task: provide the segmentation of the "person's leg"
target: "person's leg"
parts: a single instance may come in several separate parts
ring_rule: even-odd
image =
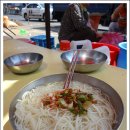
[[[75,41],[78,40],[86,40],[87,39],[94,42],[99,41],[99,38],[96,38],[96,34],[90,34],[92,33],[89,34],[88,32],[84,31],[80,32],[74,32],[70,40],[70,41],[75,40]]]

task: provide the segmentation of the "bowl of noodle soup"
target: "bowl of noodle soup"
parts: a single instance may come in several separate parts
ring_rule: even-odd
[[[12,126],[14,130],[82,130],[117,130],[120,125],[123,118],[124,110],[123,104],[121,99],[117,92],[110,86],[104,82],[98,79],[82,74],[76,74],[75,72],[73,80],[70,86],[71,90],[77,90],[81,92],[82,93],[87,93],[93,95],[93,99],[96,100],[96,103],[91,104],[87,109],[86,113],[80,114],[75,114],[68,110],[69,109],[64,109],[60,108],[54,109],[49,106],[48,108],[42,101],[46,95],[50,96],[55,92],[59,91],[63,91],[63,86],[65,78],[66,78],[66,74],[58,74],[45,77],[43,77],[34,81],[33,81],[20,90],[16,96],[14,98],[10,105],[9,114],[9,119]]]

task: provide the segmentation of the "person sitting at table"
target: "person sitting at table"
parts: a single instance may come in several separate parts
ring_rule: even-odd
[[[126,4],[120,4],[115,10],[112,14],[111,17],[111,21],[112,21],[109,26],[109,31],[112,32],[120,32],[124,34],[126,34],[126,30],[127,16],[127,11]]]
[[[98,41],[102,36],[102,34],[97,33],[95,29],[91,26],[91,22],[89,18],[88,12],[87,11],[87,7],[90,5],[86,3],[78,4],[80,3],[76,4],[76,3],[74,4],[70,4],[66,11],[65,12],[61,22],[61,25],[58,38],[59,38],[59,41],[64,40],[70,40],[68,41],[76,40],[74,41],[79,40],[83,40],[87,39],[93,41]]]

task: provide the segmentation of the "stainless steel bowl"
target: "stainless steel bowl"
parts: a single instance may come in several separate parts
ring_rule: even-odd
[[[78,72],[89,72],[94,71],[98,69],[106,62],[107,58],[107,56],[103,53],[99,52],[95,50],[86,50],[83,49],[79,50],[80,52],[78,56],[78,59],[76,65],[75,71]],[[72,50],[64,52],[61,54],[61,58],[66,67],[69,68],[73,55],[75,50]]]
[[[22,53],[14,55],[13,55],[9,57],[4,60],[4,64],[14,73],[20,74],[24,74],[32,72],[37,70],[40,66],[42,62],[43,58],[43,56],[41,54],[37,53],[29,52],[31,53]]]
[[[119,94],[109,85],[103,81],[100,80],[86,75],[84,74],[74,73],[73,81],[78,81],[82,83],[88,84],[93,87],[97,89],[100,89],[102,93],[110,97],[110,101],[115,109],[116,115],[117,113],[116,120],[117,121],[114,125],[113,123],[113,130],[117,130],[121,123],[123,118],[124,112],[124,107],[121,99]],[[31,82],[22,88],[17,94],[12,101],[10,105],[9,112],[9,119],[11,124],[13,128],[13,130],[17,130],[15,120],[14,114],[16,109],[16,107],[15,107],[18,101],[18,99],[21,99],[23,94],[27,92],[27,91],[31,91],[33,89],[37,87],[44,86],[49,83],[59,82],[62,81],[64,82],[66,78],[67,75],[65,74],[55,74],[57,75],[52,75],[45,77],[43,77],[41,78]],[[118,100],[118,104],[117,102]]]

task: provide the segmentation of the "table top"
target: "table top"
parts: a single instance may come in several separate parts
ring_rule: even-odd
[[[30,52],[36,52],[41,54],[44,56],[42,65],[41,66],[37,71],[29,74],[23,75],[18,75],[14,74],[5,67],[7,66],[4,66],[3,83],[3,97],[4,109],[3,107],[4,113],[3,118],[5,119],[3,120],[4,126],[4,130],[13,130],[9,122],[9,107],[12,100],[18,91],[22,88],[27,84],[32,81],[49,75],[56,74],[67,73],[68,71],[65,67],[60,58],[60,56],[62,52],[61,51],[53,50],[48,49],[34,45],[29,44],[22,41],[14,40],[8,40],[4,41],[4,51],[3,49],[4,55],[3,53],[4,58],[17,53]],[[113,87],[117,92],[120,96],[123,102],[124,108],[124,116],[121,124],[118,130],[126,130],[127,123],[126,118],[127,96],[127,72],[126,70],[121,68],[108,65],[105,65],[97,71],[90,73],[86,74],[88,75],[96,78],[102,80]]]

